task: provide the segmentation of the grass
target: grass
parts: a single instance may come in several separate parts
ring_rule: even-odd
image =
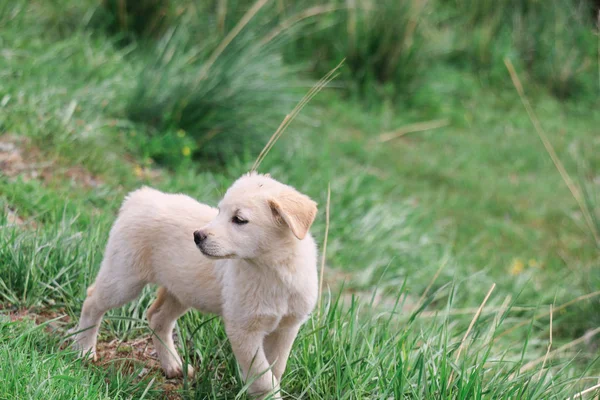
[[[263,28],[250,29],[242,19],[233,36],[223,38],[222,42],[212,50],[212,43],[202,46],[203,38],[212,34],[203,31],[198,33],[186,28],[189,24],[182,21],[158,42],[146,62],[148,67],[140,74],[135,90],[129,97],[126,115],[130,120],[151,126],[151,140],[149,157],[166,165],[174,165],[182,154],[172,157],[182,145],[177,136],[186,135],[192,139],[187,142],[188,153],[183,155],[222,162],[245,152],[255,152],[260,150],[260,144],[268,140],[268,132],[274,131],[278,123],[299,99],[297,88],[303,84],[296,76],[297,69],[284,64],[279,52],[282,45],[273,42],[264,46],[257,43]],[[251,26],[261,10],[256,7],[245,14]]]
[[[594,65],[597,52],[597,43],[594,32],[591,28],[596,22],[592,2],[585,0],[554,0],[546,2],[511,0],[504,0],[497,2],[462,0],[456,0],[439,19],[442,26],[456,26],[457,19],[463,22],[458,29],[446,31],[455,43],[451,57],[469,67],[473,67],[482,77],[493,81],[497,86],[505,76],[501,59],[508,55],[516,59],[531,79],[543,84],[551,90],[558,98],[597,96],[597,86],[592,84],[596,77],[597,71]]]
[[[142,398],[146,388],[150,388],[147,379],[136,382],[133,378],[112,367],[105,370],[91,366],[85,366],[76,358],[74,353],[65,350],[60,358],[55,355],[58,347],[58,340],[44,331],[47,323],[36,325],[30,321],[12,322],[2,315],[3,320],[0,326],[0,352],[3,362],[3,371],[0,375],[0,398],[47,398],[56,399],[79,398],[110,399],[131,397]],[[108,380],[112,376],[119,376],[119,380]]]
[[[366,109],[362,100],[350,100],[333,88],[319,94],[290,125],[259,166],[260,170],[296,187],[318,201],[322,210],[312,231],[321,244],[326,230],[324,211],[330,182],[330,217],[321,312],[312,316],[296,341],[283,386],[289,398],[515,398],[564,399],[597,385],[600,369],[597,359],[600,255],[578,207],[540,142],[506,72],[499,84],[482,83],[478,74],[451,63],[439,63],[422,71],[422,83],[407,106],[383,100]],[[178,322],[177,335],[184,355],[201,373],[191,381],[166,382],[143,346],[149,334],[144,314],[154,294],[147,289],[139,300],[111,312],[101,328],[102,362],[97,365],[78,361],[64,345],[89,285],[96,274],[112,221],[126,192],[143,184],[188,194],[214,205],[231,182],[251,168],[259,152],[243,146],[224,166],[186,156],[184,149],[197,143],[178,125],[155,125],[133,118],[130,107],[159,42],[127,44],[92,27],[95,6],[62,0],[53,6],[43,2],[10,2],[0,13],[0,184],[0,398],[36,398],[42,390],[45,398],[244,398],[243,385],[220,321],[191,311]],[[560,100],[547,89],[523,79],[530,102],[565,168],[585,190],[585,199],[597,221],[599,155],[597,98]],[[382,144],[380,135],[413,130],[415,123],[442,120],[437,129],[408,133]],[[168,68],[149,72],[165,75],[167,96],[177,86]],[[278,124],[263,130],[258,151]],[[291,112],[298,89],[279,112]],[[55,5],[62,7],[77,23],[61,15]],[[251,109],[234,102],[238,114]],[[189,51],[186,40],[174,49]],[[215,63],[217,82],[224,70]]]
[[[420,26],[422,22],[425,4],[419,1],[386,1],[377,2],[363,1],[344,2],[340,1],[317,2],[322,7],[323,15],[313,19],[306,29],[309,33],[301,36],[291,43],[286,52],[287,58],[295,61],[308,59],[312,69],[317,75],[322,75],[332,68],[342,59],[346,59],[347,67],[343,70],[340,78],[350,92],[358,97],[375,101],[382,98],[397,98],[413,91],[418,84],[419,73],[424,67],[423,61],[424,55]]]

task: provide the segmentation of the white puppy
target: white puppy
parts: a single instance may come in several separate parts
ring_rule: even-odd
[[[176,320],[191,307],[223,316],[226,332],[245,379],[254,379],[249,392],[261,396],[278,389],[293,342],[301,325],[313,310],[317,297],[316,245],[309,232],[317,211],[316,203],[293,188],[278,182],[268,176],[251,173],[238,179],[227,191],[217,210],[181,194],[167,194],[148,188],[137,189],[127,197],[111,230],[101,267],[95,282],[88,291],[75,337],[75,344],[82,352],[94,357],[98,330],[104,313],[136,298],[146,284],[153,283],[160,286],[156,300],[150,307],[147,314],[158,356],[167,377],[181,376],[182,362],[175,349],[172,333]]]

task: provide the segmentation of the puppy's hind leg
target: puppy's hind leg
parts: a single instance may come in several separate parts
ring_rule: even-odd
[[[110,266],[105,259],[94,284],[88,288],[87,297],[84,303],[74,339],[74,345],[80,351],[82,355],[88,354],[90,358],[96,359],[95,349],[99,327],[103,316],[108,310],[119,307],[132,300],[138,296],[145,285],[145,282],[141,281],[133,274],[129,275],[119,274],[115,275]]]
[[[183,375],[182,368],[183,368],[182,361],[178,354],[174,344],[172,333],[177,319],[187,311],[188,307],[183,305],[170,293],[163,287],[159,287],[157,294],[157,298],[148,310],[147,315],[150,327],[153,332],[153,342],[163,369],[168,378],[178,377]],[[187,369],[187,375],[191,378],[194,372],[192,367],[188,364]]]

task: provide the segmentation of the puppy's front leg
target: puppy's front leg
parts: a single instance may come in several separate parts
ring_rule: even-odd
[[[297,335],[300,325],[296,321],[288,323],[284,320],[277,329],[265,338],[264,345],[266,356],[270,364],[273,365],[272,371],[276,379],[281,382],[281,379],[286,367],[287,361],[294,341]]]
[[[240,326],[233,326],[226,324],[226,331],[232,347],[235,356],[242,370],[244,382],[252,381],[249,390],[249,394],[263,398],[271,392],[277,392],[279,389],[279,382],[270,369],[270,365],[266,357],[263,346],[265,335],[264,331],[252,330],[247,330]],[[276,393],[274,399],[281,399],[279,393]]]

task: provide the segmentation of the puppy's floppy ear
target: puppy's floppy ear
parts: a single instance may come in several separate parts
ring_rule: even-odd
[[[283,192],[268,201],[272,211],[286,223],[296,237],[301,240],[306,236],[317,214],[317,203],[305,195],[291,189]]]

